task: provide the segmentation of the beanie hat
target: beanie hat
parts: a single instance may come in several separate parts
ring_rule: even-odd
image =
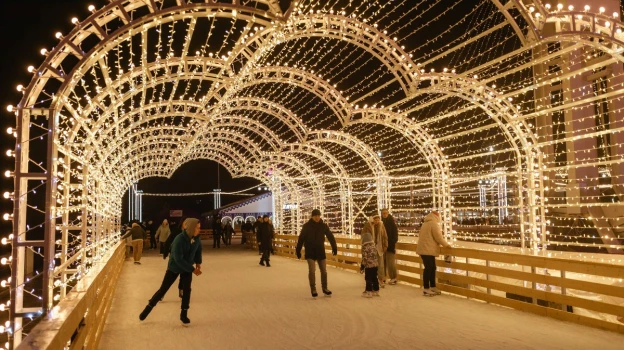
[[[373,238],[370,232],[366,231],[362,233],[361,238],[361,244],[363,245],[369,243],[373,243]]]
[[[321,216],[321,213],[319,209],[315,209],[313,210],[311,215],[314,216]]]
[[[192,238],[196,229],[197,225],[199,224],[199,220],[194,218],[189,218],[185,220],[186,228],[186,233],[190,239],[191,238]]]

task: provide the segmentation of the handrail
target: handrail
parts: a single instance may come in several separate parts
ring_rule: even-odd
[[[33,329],[17,348],[17,350],[34,349],[97,349],[111,304],[116,285],[124,262],[126,249],[124,239],[111,249],[111,256],[107,259],[94,263],[90,272],[76,284],[74,288],[68,293],[67,297],[58,303]]]
[[[442,255],[449,255],[453,257],[450,263],[441,259],[437,261],[438,288],[449,293],[579,324],[624,333],[624,284],[620,283],[624,276],[624,266],[595,262],[591,262],[505,252],[498,252],[461,248],[441,248]],[[400,282],[421,286],[423,268],[422,261],[416,253],[417,244],[399,242],[397,246],[396,258]],[[348,270],[359,271],[361,246],[358,238],[336,237],[338,248],[338,256],[328,254],[327,264]],[[278,235],[275,240],[275,250],[277,255],[294,258],[297,239],[296,235]],[[326,242],[327,252],[331,251],[330,245]],[[604,280],[611,280],[614,284],[606,284]]]

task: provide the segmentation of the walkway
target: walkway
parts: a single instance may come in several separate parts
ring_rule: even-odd
[[[387,286],[379,298],[365,299],[360,296],[364,285],[363,276],[355,273],[329,268],[329,285],[335,296],[312,299],[307,286],[307,266],[302,262],[273,256],[271,268],[258,266],[258,255],[237,245],[216,250],[204,245],[204,275],[194,278],[189,318],[192,322],[190,327],[182,327],[178,319],[180,303],[175,286],[145,321],[141,322],[137,318],[148,298],[158,289],[167,263],[153,252],[147,253],[139,267],[127,260],[121,275],[102,339],[100,349],[312,349],[596,349],[620,349],[624,341],[624,335],[581,326],[487,304],[446,295],[432,298],[422,297],[420,290],[407,285]]]

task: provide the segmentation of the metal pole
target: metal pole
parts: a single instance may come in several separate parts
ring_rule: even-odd
[[[55,185],[57,180],[55,176],[56,172],[56,160],[57,156],[55,139],[56,137],[55,129],[56,125],[56,113],[50,109],[48,117],[48,145],[47,154],[48,168],[47,173],[46,200],[45,211],[47,220],[44,231],[44,253],[43,284],[43,312],[46,313],[52,308],[54,300],[54,294],[53,296],[54,286],[55,246],[55,226],[56,222],[55,203]]]

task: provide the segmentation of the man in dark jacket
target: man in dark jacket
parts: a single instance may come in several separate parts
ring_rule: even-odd
[[[388,209],[384,208],[381,212],[382,219],[388,238],[388,246],[387,250],[384,254],[385,266],[387,270],[387,274],[390,278],[387,284],[395,285],[397,282],[397,275],[396,260],[395,256],[396,252],[396,244],[398,241],[398,229],[394,219],[389,213]]]
[[[222,218],[216,217],[214,222],[212,226],[213,232],[213,248],[220,248],[220,240],[222,232],[221,219]]]
[[[258,216],[256,221],[254,222],[253,226],[253,230],[257,238],[258,232],[258,225],[260,225],[264,221],[262,216]],[[259,255],[262,255],[262,253],[260,245],[258,244]]]
[[[315,284],[315,263],[318,263],[321,274],[321,278],[322,290],[325,295],[331,295],[332,293],[327,287],[327,273],[326,264],[325,241],[326,236],[332,246],[332,253],[335,257],[337,253],[337,247],[335,239],[328,226],[321,220],[321,211],[315,208],[312,212],[312,217],[308,222],[303,225],[301,233],[298,239],[296,250],[296,254],[299,259],[301,258],[301,249],[305,246],[305,259],[307,260],[309,269],[309,280],[312,297],[318,297]]]
[[[258,224],[257,229],[257,241],[259,245],[262,255],[261,259],[259,264],[265,266],[270,267],[270,254],[272,246],[272,231],[271,227],[269,223],[269,219],[268,215],[265,215],[262,220],[262,222]]]

